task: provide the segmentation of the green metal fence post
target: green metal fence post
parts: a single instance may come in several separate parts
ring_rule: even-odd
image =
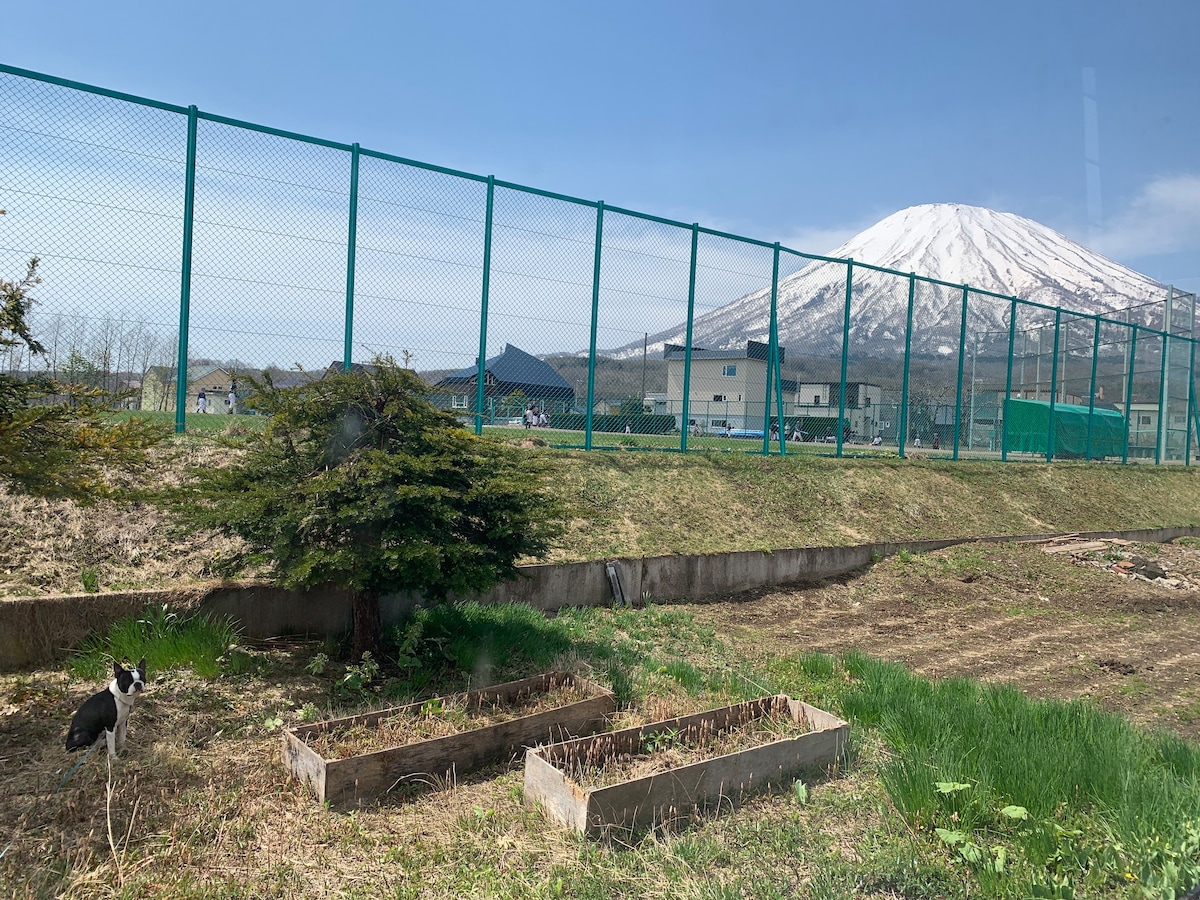
[[[352,146],[351,160],[347,262],[343,365],[343,372],[349,372],[351,368],[356,259],[356,242],[360,146],[355,142]]]
[[[768,455],[770,451],[770,431],[772,382],[777,374],[778,363],[777,352],[777,295],[780,246],[778,242],[773,247],[773,268],[770,301],[768,351],[764,404],[763,439],[763,456]],[[781,420],[779,427],[782,434],[783,424]]]
[[[1006,387],[1001,428],[1001,461],[1007,461],[1007,423],[1009,418],[1013,369],[1013,360],[1015,345],[1017,314],[1017,300],[1014,296],[1011,300],[1010,313],[1009,340],[1006,379]]]
[[[909,283],[902,382],[902,391],[899,421],[898,450],[900,458],[905,458],[905,450],[907,438],[910,366],[916,278],[915,273],[909,273]]]
[[[952,459],[958,460],[960,444],[963,385],[969,294],[969,288],[964,284],[962,288],[962,294],[959,350],[953,440],[953,450]],[[972,384],[972,396],[974,391],[974,384]]]
[[[489,175],[487,180],[481,296],[480,330],[477,363],[477,373],[475,434],[482,434],[483,411],[486,383],[486,361],[490,287],[490,270],[493,224],[494,198],[494,176]]]
[[[1155,464],[1160,465],[1162,461],[1164,446],[1169,427],[1169,416],[1167,387],[1170,329],[1170,322],[1166,321],[1164,325],[1164,331],[1162,337],[1160,369],[1160,383],[1158,409],[1158,420],[1156,430],[1155,455]]]
[[[839,458],[843,455],[844,427],[847,393],[849,340],[853,274],[854,260],[850,257],[847,261],[847,272],[844,311],[839,400],[839,413],[837,427],[837,433],[836,454]]]
[[[183,218],[183,234],[181,272],[181,288],[176,379],[176,433],[184,433],[186,426],[186,410],[188,399],[187,373],[188,369],[188,333],[190,318],[190,299],[196,166],[198,109],[193,105],[188,108],[187,150]]]
[[[1133,385],[1136,356],[1136,346],[1139,327],[1135,322],[1129,326],[1132,331],[1130,346],[1129,365],[1127,374],[1125,403],[1126,421],[1122,459],[1122,464],[1128,464],[1129,437],[1131,424],[1134,414],[1132,407]]]
[[[693,223],[692,228],[686,332],[684,354],[683,391],[683,401],[681,425],[681,450],[686,452],[688,434],[691,420],[690,391],[691,362],[695,300],[696,277],[699,227],[697,223]]]
[[[595,373],[597,350],[601,255],[604,204],[602,200],[597,206],[591,321],[589,352],[588,387],[587,391],[588,405],[586,412],[585,451],[592,449],[593,423],[593,411],[595,400]]]
[[[1192,433],[1193,426],[1197,424],[1193,416],[1193,410],[1195,406],[1195,368],[1196,340],[1194,334],[1189,340],[1190,348],[1188,394],[1187,423],[1185,437],[1185,466],[1190,466],[1191,459]],[[1192,319],[1194,323],[1194,308]]]
[[[1093,423],[1095,408],[1096,386],[1098,371],[1098,357],[1100,345],[1100,336],[1101,328],[1100,317],[1098,314],[1095,318],[1092,367],[1090,385],[1089,414],[1085,453],[1085,461],[1092,460],[1091,451],[1093,432]]]
[[[1053,461],[1054,454],[1056,397],[1057,393],[1057,377],[1059,357],[1061,315],[1061,308],[1055,308],[1053,353],[1050,380],[1049,411],[1049,420],[1047,428],[1047,442],[1046,458],[1047,462]]]
[[[787,451],[786,443],[787,439],[785,424],[785,403],[783,393],[781,371],[781,351],[779,347],[779,339],[778,324],[776,319],[774,327],[775,362],[774,368],[777,411],[776,417],[779,424],[779,447],[781,455],[786,455]]]

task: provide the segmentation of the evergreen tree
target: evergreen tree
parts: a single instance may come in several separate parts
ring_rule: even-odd
[[[136,419],[117,420],[112,413],[113,396],[93,386],[58,383],[43,373],[24,377],[0,372],[0,482],[20,492],[50,498],[67,498],[82,502],[120,493],[113,476],[149,466],[146,451],[166,437],[169,429]],[[16,281],[0,280],[0,353],[23,344],[32,355],[44,354],[46,349],[33,337],[27,318],[33,301],[31,291],[41,281],[37,274],[39,259],[31,259],[24,278]]]
[[[275,388],[266,372],[262,381],[253,380],[249,404],[270,417],[266,429],[247,436],[243,447],[225,468],[193,473],[180,508],[189,522],[239,536],[247,542],[252,557],[270,563],[280,583],[295,587],[339,587],[351,592],[355,656],[377,648],[381,637],[380,598],[390,592],[415,591],[435,601],[452,592],[479,591],[516,574],[515,560],[545,552],[558,521],[541,487],[541,474],[535,457],[464,432],[456,418],[426,401],[430,386],[386,357],[370,366],[286,389]]]

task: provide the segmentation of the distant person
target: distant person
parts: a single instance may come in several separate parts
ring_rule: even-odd
[[[872,446],[879,446],[883,444],[883,439],[881,435],[877,434],[872,441]]]
[[[524,412],[524,426],[526,430],[530,429],[534,423],[536,418],[533,407],[529,405]]]
[[[921,438],[918,436],[914,438],[914,447],[919,449],[922,445]]]
[[[937,450],[940,446],[940,435],[934,434],[933,440],[932,449]]]
[[[227,400],[228,412],[230,414],[236,414],[236,405],[237,399],[235,386],[231,386],[229,391]]]
[[[205,390],[201,388],[197,397],[197,404],[196,413],[207,413],[207,396]]]
[[[627,434],[631,434],[631,427],[629,423],[626,423],[624,429],[624,433]]]
[[[773,422],[770,426],[769,441],[777,441],[779,437],[779,429],[778,424]]]
[[[802,439],[802,433],[800,429],[799,423],[796,423],[793,428],[791,440],[795,442],[800,442]]]
[[[538,415],[538,427],[548,427],[548,416],[543,409]]]

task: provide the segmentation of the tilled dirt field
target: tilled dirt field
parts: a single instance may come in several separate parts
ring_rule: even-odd
[[[1200,570],[1200,552],[1193,545],[1143,545],[1079,554],[1049,554],[1038,544],[978,545],[883,561],[864,573],[802,589],[757,592],[749,599],[698,608],[698,616],[757,658],[786,647],[836,653],[852,649],[895,661],[930,677],[963,675],[1016,684],[1032,695],[1068,699],[1086,696],[1139,722],[1170,729],[1192,739],[1200,739],[1200,592],[1191,581]],[[1118,574],[1119,555],[1135,555],[1158,563],[1178,585]]]

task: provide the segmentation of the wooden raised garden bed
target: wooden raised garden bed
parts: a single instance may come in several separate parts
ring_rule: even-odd
[[[661,722],[538,747],[527,751],[525,765],[525,801],[541,803],[554,820],[591,836],[612,828],[637,829],[672,823],[700,808],[719,803],[737,806],[748,794],[788,783],[797,772],[826,767],[841,759],[850,725],[830,714],[782,694]]]
[[[293,774],[309,786],[318,800],[338,804],[360,801],[383,794],[407,780],[445,785],[462,773],[511,759],[527,746],[592,734],[606,727],[615,705],[612,693],[571,673],[554,672],[461,694],[449,695],[398,707],[283,730],[283,761]]]

